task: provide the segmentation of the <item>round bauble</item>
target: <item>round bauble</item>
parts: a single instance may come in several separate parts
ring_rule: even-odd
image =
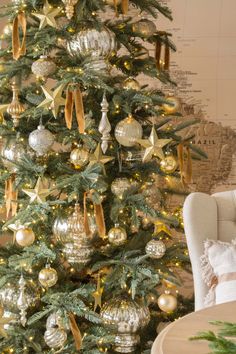
[[[115,137],[118,142],[122,145],[126,147],[131,147],[136,145],[137,144],[137,140],[142,138],[143,130],[141,124],[130,115],[129,116],[118,123],[115,128]]]
[[[89,161],[89,152],[86,150],[81,146],[77,148],[76,148],[71,151],[70,157],[70,161],[74,166],[77,169],[79,169],[86,165]]]
[[[177,306],[177,301],[176,297],[171,294],[170,295],[170,291],[166,290],[164,294],[160,295],[160,296],[158,299],[158,305],[159,307],[163,312],[170,313],[176,310]]]
[[[44,336],[45,343],[51,348],[55,349],[60,348],[62,348],[65,343],[67,339],[67,333],[64,329],[56,328],[50,328],[45,331]]]
[[[29,138],[29,146],[36,152],[38,156],[42,156],[48,152],[52,146],[54,142],[54,137],[52,133],[48,130],[41,124],[40,124],[37,129],[30,133]]]
[[[119,224],[116,224],[115,227],[111,228],[108,233],[108,240],[112,245],[116,246],[120,246],[126,243],[127,239],[127,234],[125,229],[119,226]]]
[[[149,310],[147,307],[140,304],[128,297],[116,297],[103,305],[100,315],[105,325],[112,326],[116,327],[115,347],[115,351],[123,353],[129,353],[135,350],[136,346],[139,342],[139,337],[137,334],[138,331],[147,325],[150,319],[150,315]]]
[[[135,79],[131,77],[130,77],[126,79],[123,84],[123,88],[127,90],[133,90],[138,91],[140,90],[140,86],[139,82]]]
[[[43,287],[48,288],[54,286],[57,282],[58,278],[57,271],[53,268],[50,267],[50,265],[46,265],[46,267],[42,269],[39,273],[39,274],[38,278],[40,283]]]
[[[133,32],[143,37],[149,37],[154,35],[156,31],[156,25],[151,21],[147,19],[141,19],[141,20],[133,24],[132,27]]]
[[[34,62],[33,63],[31,67],[32,72],[38,77],[42,77],[43,78],[48,77],[54,74],[57,68],[56,64],[52,61],[53,60],[45,55],[41,55],[39,59]]]
[[[18,168],[18,167],[15,163],[20,163],[22,158],[24,157],[27,152],[26,150],[26,146],[20,141],[21,140],[16,138],[12,138],[4,143],[3,144],[1,150],[2,161],[4,166],[8,169],[9,172],[13,173],[17,172]]]
[[[121,178],[117,178],[112,182],[111,186],[111,190],[114,195],[121,199],[122,199],[125,192],[131,187],[131,183],[128,178],[123,177]]]
[[[145,249],[146,253],[150,258],[157,259],[162,258],[165,254],[166,250],[166,246],[165,245],[162,241],[154,239],[153,239],[147,243]]]
[[[117,48],[115,34],[108,29],[107,27],[103,27],[100,31],[94,28],[90,29],[86,29],[79,32],[73,36],[71,40],[67,44],[67,49],[70,55],[74,57],[81,58],[86,57],[86,62],[85,67],[96,71],[106,71],[110,68],[107,60]]]
[[[20,246],[25,247],[29,246],[33,244],[35,240],[35,235],[32,229],[27,227],[20,229],[16,232],[15,237],[16,241]]]
[[[162,105],[162,106],[164,110],[167,114],[172,114],[177,113],[180,109],[181,105],[180,100],[176,97],[173,96],[166,98],[166,101],[170,103],[171,104],[166,103]]]
[[[162,161],[161,159],[160,166],[162,171],[167,174],[175,172],[178,167],[178,162],[175,156],[174,156],[170,154],[166,156],[165,157]]]
[[[62,313],[59,309],[58,311],[51,313],[49,317],[47,319],[46,323],[46,327],[47,329],[52,328],[58,328],[56,327],[62,328],[66,330],[68,329],[69,331],[69,327],[68,324],[65,324],[62,317]]]

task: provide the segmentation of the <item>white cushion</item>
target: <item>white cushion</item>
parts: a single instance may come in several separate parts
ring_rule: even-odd
[[[206,295],[204,303],[205,306],[211,306],[213,305],[236,300],[236,240],[232,240],[231,242],[224,242],[212,240],[206,240],[204,243],[204,253],[201,258],[202,275],[203,279],[209,288],[208,294]]]

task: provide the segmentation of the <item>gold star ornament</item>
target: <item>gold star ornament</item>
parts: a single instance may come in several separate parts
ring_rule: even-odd
[[[59,8],[55,8],[49,4],[47,0],[46,0],[42,10],[42,13],[34,13],[32,14],[40,20],[39,30],[40,29],[42,29],[48,25],[54,28],[57,28],[57,26],[55,18],[60,12],[62,10]]]
[[[170,139],[159,139],[156,132],[156,131],[153,125],[151,133],[148,139],[138,139],[137,142],[144,147],[145,147],[145,150],[143,158],[143,162],[145,162],[150,161],[153,156],[159,157],[160,159],[164,159],[164,154],[162,148],[166,145],[172,140]]]
[[[89,165],[91,166],[97,163],[105,164],[109,162],[114,159],[114,157],[108,156],[103,154],[102,151],[100,143],[97,146],[97,147],[93,154],[90,155],[89,161],[90,161]]]
[[[64,85],[60,85],[53,91],[52,92],[49,88],[45,87],[42,86],[42,89],[45,96],[45,100],[40,103],[37,107],[38,108],[44,108],[51,109],[52,113],[56,119],[59,109],[60,106],[65,105],[65,100],[62,96],[63,88],[64,90]]]
[[[39,177],[35,186],[34,189],[23,189],[23,192],[27,194],[30,198],[30,203],[36,202],[40,204],[41,203],[45,203],[46,201],[46,197],[51,193],[49,189],[44,188],[44,185],[40,177]]]
[[[102,307],[102,296],[104,288],[102,287],[101,286],[101,282],[100,275],[98,275],[97,283],[97,287],[96,291],[92,293],[92,297],[93,296],[95,301],[94,306],[94,311],[96,311],[97,307]]]

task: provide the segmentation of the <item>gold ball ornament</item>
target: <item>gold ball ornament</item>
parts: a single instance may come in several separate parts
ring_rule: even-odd
[[[77,148],[76,148],[71,151],[70,158],[71,163],[73,164],[76,169],[79,169],[86,165],[89,161],[89,152],[86,150],[81,146]]]
[[[171,294],[169,290],[166,290],[164,294],[160,295],[157,302],[159,307],[163,312],[170,313],[176,310],[177,306],[177,301],[176,297]]]
[[[33,63],[31,67],[32,72],[38,77],[44,78],[54,74],[57,68],[56,64],[52,61],[52,59],[45,55],[41,55],[39,59],[34,62]]]
[[[128,178],[124,177],[120,178],[117,178],[112,182],[111,186],[111,190],[114,195],[121,199],[122,199],[124,194],[131,186],[131,184]]]
[[[46,265],[39,273],[39,274],[38,278],[40,283],[43,287],[48,288],[54,286],[57,282],[58,278],[57,271],[53,268],[50,267],[50,265]]]
[[[20,246],[25,247],[29,246],[33,244],[35,240],[35,235],[32,229],[27,227],[20,229],[16,232],[15,237],[16,241]]]
[[[130,115],[118,123],[115,128],[115,137],[118,142],[122,145],[126,147],[131,147],[136,145],[137,144],[137,140],[142,138],[143,130],[141,125],[138,121],[133,118],[131,114]]]
[[[140,90],[140,86],[139,82],[135,79],[131,77],[130,77],[126,79],[123,84],[123,88],[127,90],[133,90],[138,91]]]
[[[162,106],[164,110],[167,114],[172,114],[176,113],[180,110],[181,104],[179,98],[178,98],[174,96],[169,96],[171,97],[166,98],[166,101],[170,103],[171,104],[164,103]]]
[[[112,245],[116,246],[120,246],[126,243],[127,239],[127,234],[125,229],[119,226],[119,224],[115,224],[115,227],[111,228],[108,233],[108,240]]]
[[[153,239],[147,243],[145,249],[146,253],[150,258],[154,259],[158,259],[162,258],[165,254],[166,250],[166,246],[165,245],[162,241],[154,239]]]
[[[161,159],[160,165],[161,169],[164,173],[169,174],[175,172],[178,167],[178,162],[175,156],[174,156],[170,154],[166,156],[165,157],[162,161]]]
[[[144,18],[137,22],[132,25],[132,28],[133,32],[138,34],[144,37],[149,37],[154,35],[156,31],[156,26],[153,22],[149,20]]]

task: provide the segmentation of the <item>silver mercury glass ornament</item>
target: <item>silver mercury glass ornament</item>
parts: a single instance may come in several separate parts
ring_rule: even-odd
[[[48,130],[40,123],[40,124],[37,129],[30,133],[29,138],[29,146],[36,152],[38,156],[42,156],[48,152],[52,146],[54,142],[54,137],[52,133]]]
[[[54,74],[57,68],[56,64],[52,61],[52,59],[45,55],[41,55],[39,59],[34,62],[33,63],[31,67],[32,73],[39,77],[40,77],[44,78]]]
[[[105,93],[104,92],[103,99],[101,104],[102,110],[102,117],[100,121],[98,129],[101,134],[102,134],[101,141],[102,139],[101,148],[102,150],[104,154],[105,154],[108,148],[108,143],[111,138],[110,131],[111,133],[111,125],[107,116],[109,104],[108,104]]]
[[[105,72],[109,71],[110,66],[108,62],[108,59],[117,48],[116,38],[114,33],[104,26],[100,31],[93,28],[89,29],[85,29],[79,32],[73,36],[71,40],[67,44],[67,49],[70,55],[74,57],[81,58],[81,57],[86,59],[85,67],[92,70],[107,73]]]
[[[62,2],[63,2],[65,6],[65,10],[67,18],[70,20],[71,20],[74,14],[74,6],[77,4],[78,0],[62,0]]]
[[[162,258],[165,254],[166,250],[166,247],[164,243],[160,240],[153,239],[147,243],[145,249],[146,253],[149,257],[154,259],[158,259]]]
[[[115,347],[114,350],[120,353],[130,353],[134,351],[136,347],[140,340],[138,333],[138,331],[147,325],[150,319],[150,313],[148,307],[145,306],[135,301],[130,297],[126,296],[121,296],[111,300],[103,305],[100,315],[102,318],[105,325],[112,325],[116,327]]]
[[[60,311],[58,311],[53,313],[47,318],[46,325],[46,330],[44,334],[44,339],[46,343],[49,347],[54,349],[59,348],[63,348],[65,342],[66,342],[67,338],[67,334],[66,330],[68,329],[69,331],[69,327],[67,328],[64,326]]]
[[[13,173],[17,172],[18,168],[17,163],[20,163],[22,158],[24,157],[27,152],[27,149],[25,145],[19,138],[18,135],[16,138],[14,137],[11,138],[2,145],[1,150],[2,162],[5,167],[9,170],[9,172]]]
[[[19,281],[19,287],[20,291],[19,293],[19,297],[17,301],[17,306],[20,311],[20,321],[22,325],[23,326],[25,327],[27,320],[26,316],[27,314],[27,310],[29,306],[29,302],[28,304],[26,293],[25,295],[26,282],[22,274]]]

